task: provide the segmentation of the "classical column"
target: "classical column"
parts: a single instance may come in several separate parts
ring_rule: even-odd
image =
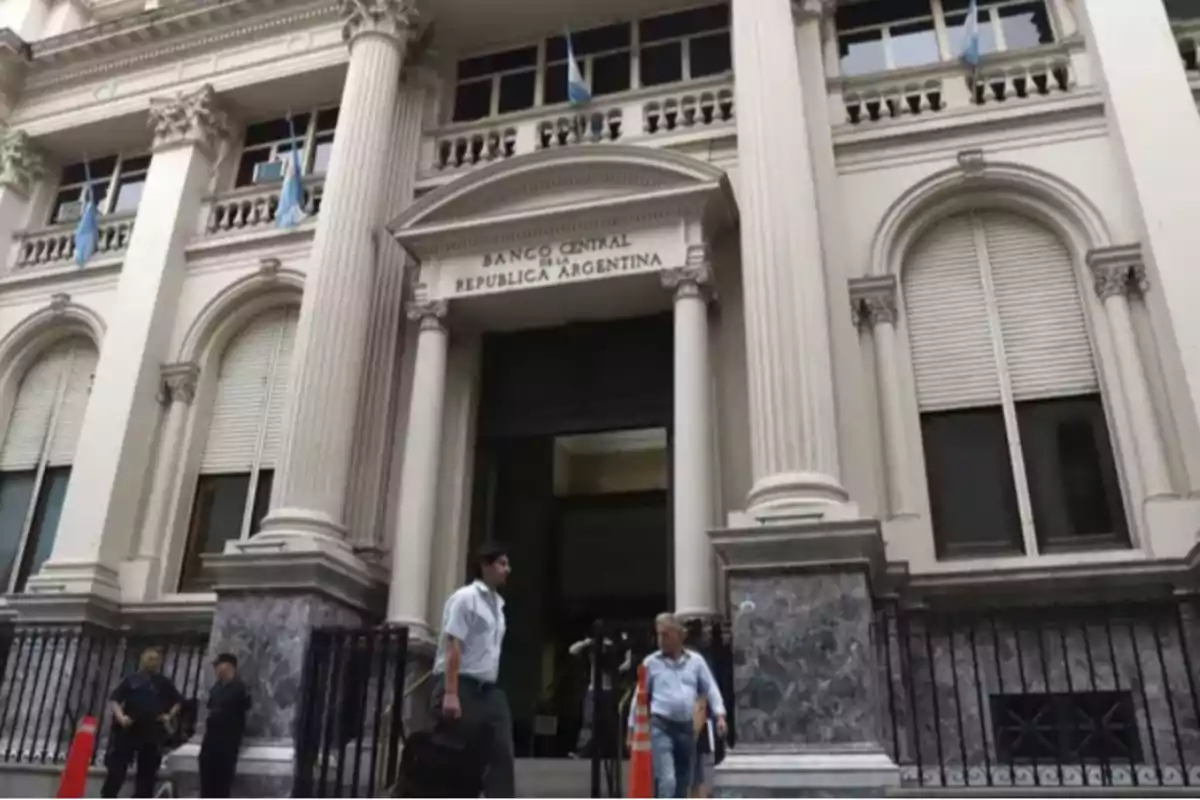
[[[18,229],[28,224],[29,208],[28,200],[34,187],[45,175],[45,159],[26,134],[21,130],[0,126],[0,266],[11,269],[10,258],[13,235]]]
[[[301,550],[320,548],[321,542],[344,548],[347,490],[356,418],[365,359],[376,256],[374,236],[389,210],[384,203],[401,69],[418,14],[411,0],[342,0],[343,32],[351,53],[341,99],[338,128],[325,185],[320,218],[311,251],[284,420],[283,447],[273,490],[272,508],[252,546],[276,545]]]
[[[748,511],[758,517],[837,515],[837,508],[849,499],[840,479],[827,301],[820,228],[790,0],[733,0],[733,41],[736,81],[737,126],[741,180],[739,196],[753,486],[748,497]]]
[[[388,608],[388,621],[409,625],[414,634],[428,638],[430,628],[428,602],[436,513],[449,338],[444,322],[447,309],[445,301],[411,302],[407,309],[408,318],[419,323],[405,446],[401,470],[400,496],[392,556],[392,568]]]
[[[1124,174],[1124,194],[1137,216],[1146,273],[1159,291],[1147,298],[1160,347],[1169,366],[1166,375],[1177,427],[1186,445],[1182,450],[1193,492],[1200,483],[1200,391],[1200,325],[1195,325],[1196,298],[1200,296],[1200,271],[1195,266],[1200,247],[1200,167],[1200,119],[1163,3],[1120,0],[1078,0],[1076,8],[1106,101],[1106,116],[1114,145],[1113,152]]]
[[[661,272],[663,286],[674,292],[674,367],[673,496],[674,608],[677,614],[688,617],[708,616],[715,612],[713,560],[708,531],[712,524],[712,446],[711,391],[707,295],[711,281],[711,272],[705,248],[697,248],[697,258],[687,266]]]
[[[886,468],[889,510],[893,517],[912,512],[912,493],[909,489],[911,473],[904,412],[903,395],[898,368],[895,324],[897,316],[896,277],[890,276],[857,278],[850,281],[851,310],[856,326],[869,328],[872,338]]]
[[[135,574],[129,584],[122,587],[127,598],[136,601],[155,599],[162,591],[162,561],[171,512],[178,500],[177,481],[183,458],[182,447],[185,425],[195,394],[199,368],[194,362],[180,362],[163,365],[161,373],[162,379],[159,401],[166,408],[145,518],[141,529],[133,565]]]
[[[1123,391],[1127,402],[1146,499],[1172,495],[1171,480],[1163,443],[1156,421],[1156,414],[1142,361],[1130,312],[1129,299],[1132,295],[1142,296],[1149,289],[1139,245],[1097,248],[1088,254],[1088,264],[1093,274],[1095,289],[1104,306],[1110,329]]]
[[[191,92],[151,101],[149,117],[153,132],[152,157],[138,211],[116,288],[115,313],[110,318],[80,433],[52,554],[39,573],[30,580],[26,593],[34,596],[79,595],[111,600],[118,595],[116,564],[128,556],[144,483],[150,465],[153,427],[144,421],[157,417],[160,369],[175,321],[179,294],[186,275],[185,247],[193,232],[220,139],[226,134],[227,120],[210,85]]]

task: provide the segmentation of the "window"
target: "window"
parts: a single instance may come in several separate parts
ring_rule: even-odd
[[[904,298],[916,383],[932,520],[939,557],[1027,554],[1129,545],[1125,517],[1088,331],[1071,256],[1051,231],[1017,214],[989,211],[956,215],[940,222],[915,247],[905,263]]]
[[[30,576],[36,573],[50,555],[70,475],[74,452],[87,403],[98,355],[89,339],[74,336],[50,348],[25,374],[16,393],[0,453],[0,593],[21,592]]]
[[[62,171],[51,214],[50,224],[71,223],[77,221],[82,211],[82,193],[85,185],[90,185],[93,199],[100,214],[135,213],[138,207],[150,164],[150,156],[127,157],[115,155],[67,166]]]
[[[1165,0],[1165,5],[1169,18],[1174,21],[1181,21],[1192,20],[1200,18],[1200,0]]]
[[[327,171],[338,119],[338,108],[332,108],[293,115],[291,127],[285,117],[247,126],[234,186],[239,187],[260,183],[269,183],[282,180],[284,159],[297,146],[301,151],[301,164],[305,175],[323,175]],[[293,126],[296,139],[291,138]]]
[[[851,76],[929,64],[944,60],[957,60],[964,49],[965,23],[970,0],[880,0],[876,2],[842,6],[836,12],[841,74]],[[1054,35],[1044,0],[979,0],[980,53],[1020,49],[1054,42]],[[946,30],[946,51],[939,45],[938,27]]]
[[[297,312],[294,308],[273,311],[256,319],[238,335],[222,356],[193,505],[179,587],[184,592],[204,591],[211,586],[211,578],[203,572],[202,554],[222,552],[227,541],[248,538],[258,531],[268,509],[274,466],[279,452],[283,405],[287,389],[290,360],[295,337]]]
[[[594,96],[600,97],[644,86],[653,86],[725,74],[732,70],[729,5],[722,3],[644,19],[634,23],[618,23],[571,33],[571,42],[582,76]],[[452,121],[463,122],[567,101],[567,51],[565,34],[558,34],[537,44],[458,61]]]

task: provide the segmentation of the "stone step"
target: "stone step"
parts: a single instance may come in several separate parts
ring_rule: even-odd
[[[522,758],[515,761],[516,786],[520,796],[534,798],[586,798],[591,796],[591,765],[590,760],[554,758]]]

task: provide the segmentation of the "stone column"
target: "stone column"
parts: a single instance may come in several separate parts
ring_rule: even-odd
[[[159,401],[166,408],[145,518],[140,533],[136,554],[125,575],[122,587],[126,599],[130,601],[153,600],[162,593],[162,561],[171,512],[178,500],[177,482],[178,472],[183,460],[182,446],[186,422],[195,394],[199,368],[193,361],[163,365]]]
[[[301,551],[346,548],[346,503],[356,416],[367,348],[369,315],[376,263],[375,235],[391,209],[384,207],[395,108],[400,92],[400,73],[418,14],[411,0],[340,0],[350,58],[340,104],[338,129],[331,157],[318,225],[311,251],[284,420],[283,447],[275,479],[271,510],[253,547],[272,546]]]
[[[447,311],[446,301],[425,301],[408,304],[408,318],[419,323],[405,446],[401,468],[399,505],[392,555],[392,569],[388,607],[388,621],[407,625],[416,638],[432,639],[429,609],[430,575],[435,528],[449,339],[444,321]]]
[[[1159,290],[1148,298],[1159,344],[1169,368],[1166,373],[1178,429],[1187,446],[1183,448],[1192,491],[1200,486],[1200,449],[1194,446],[1200,439],[1200,325],[1196,324],[1195,298],[1200,296],[1200,270],[1196,270],[1196,254],[1200,252],[1200,194],[1195,189],[1200,182],[1200,118],[1162,2],[1130,3],[1125,0],[1078,0],[1077,11],[1105,97],[1108,126],[1113,137],[1113,152],[1124,174],[1125,196],[1137,216],[1146,273]]]
[[[674,367],[673,496],[674,608],[676,613],[686,617],[710,616],[715,613],[713,562],[711,548],[707,535],[712,524],[713,436],[707,295],[712,278],[705,248],[697,248],[695,262],[684,267],[661,272],[662,284],[674,293]]]
[[[0,266],[9,269],[14,232],[29,224],[29,197],[35,186],[46,174],[45,161],[41,153],[23,131],[0,126]]]
[[[1088,254],[1088,264],[1093,274],[1095,289],[1104,306],[1110,329],[1122,386],[1127,403],[1142,480],[1145,499],[1172,495],[1171,480],[1162,437],[1156,423],[1156,416],[1130,313],[1129,299],[1131,295],[1142,296],[1149,289],[1139,245],[1095,249]]]
[[[732,0],[732,18],[736,95],[740,170],[743,177],[739,193],[753,484],[748,499],[748,511],[756,517],[797,516],[816,518],[841,515],[849,496],[841,486],[826,287],[813,169],[797,55],[791,3],[787,0]]]
[[[897,316],[896,277],[890,276],[856,278],[850,281],[851,309],[856,327],[869,327],[874,353],[876,381],[885,458],[889,511],[893,517],[912,512],[911,473],[907,440],[902,387],[898,368],[895,324]]]
[[[25,603],[32,606],[42,600],[57,604],[70,597],[109,603],[119,599],[117,564],[128,555],[151,455],[153,426],[144,423],[158,414],[160,368],[175,320],[178,298],[186,275],[185,248],[195,227],[219,142],[228,124],[210,85],[193,92],[152,101],[149,117],[153,132],[152,157],[139,208],[118,281],[114,307],[120,310],[110,318],[81,429],[51,557],[29,582]]]

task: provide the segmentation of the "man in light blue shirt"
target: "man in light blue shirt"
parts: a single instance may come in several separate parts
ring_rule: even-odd
[[[698,698],[704,696],[715,719],[717,735],[724,737],[726,733],[726,711],[718,686],[704,658],[699,653],[683,648],[684,632],[682,624],[672,613],[662,613],[656,619],[656,632],[660,649],[645,658],[642,664],[646,667],[651,729],[651,746],[656,798],[687,797],[692,782],[696,752],[696,735],[693,721]],[[630,730],[637,703],[636,697],[631,706]]]
[[[477,734],[487,746],[487,769],[484,780],[484,795],[489,798],[515,797],[512,725],[511,715],[504,692],[497,686],[502,644],[506,630],[503,599],[497,591],[506,583],[511,570],[505,549],[490,543],[481,548],[476,559],[478,579],[454,592],[445,605],[433,671],[435,678],[433,701],[434,712],[444,720],[462,720],[471,735]]]

